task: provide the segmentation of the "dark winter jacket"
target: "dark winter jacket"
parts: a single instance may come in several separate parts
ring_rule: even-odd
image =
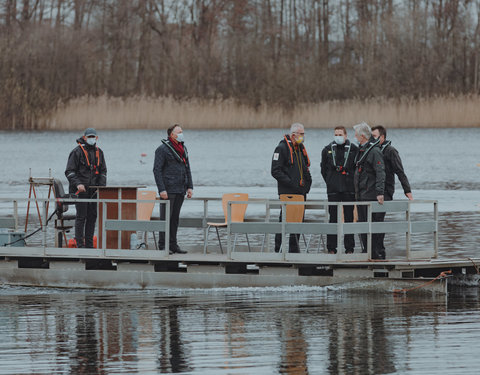
[[[371,139],[359,148],[356,159],[356,166],[354,180],[356,199],[359,201],[375,201],[379,195],[384,195],[385,181],[385,167],[382,153],[379,146],[379,142],[372,137]]]
[[[272,176],[277,180],[278,194],[298,194],[305,195],[309,192],[312,182],[311,174],[309,170],[310,162],[304,145],[302,144],[295,148],[291,141],[289,136],[285,135],[276,148],[272,157],[271,172]],[[302,173],[303,178],[300,177]]]
[[[171,144],[170,140],[162,140],[162,144],[156,149],[153,171],[159,194],[165,190],[168,194],[185,194],[188,189],[193,189],[193,185],[187,149],[184,144],[185,155],[182,159]]]
[[[69,192],[75,194],[79,185],[83,184],[87,190],[91,186],[106,186],[107,170],[103,152],[98,146],[92,146],[87,144],[83,138],[79,138],[77,141],[77,147],[72,150],[69,156],[65,172],[65,174],[69,182]]]
[[[401,184],[405,194],[410,193],[411,191],[410,185],[407,177],[404,171],[402,162],[398,152],[391,144],[391,141],[386,141],[382,144],[381,149],[384,157],[386,178],[385,183],[385,200],[392,200],[394,195],[395,187],[395,174],[397,175]]]
[[[343,145],[339,145],[335,142],[331,143],[324,148],[322,152],[321,167],[321,172],[327,186],[327,194],[336,193],[355,193],[354,183],[355,163],[355,159],[359,148],[348,140],[347,140]]]

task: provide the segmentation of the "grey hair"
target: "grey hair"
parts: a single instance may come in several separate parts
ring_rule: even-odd
[[[304,130],[304,125],[300,123],[293,123],[290,128],[290,134],[297,132],[299,130]]]
[[[367,139],[370,139],[371,135],[371,129],[369,125],[365,122],[361,122],[361,123],[354,125],[353,127],[356,133],[357,133],[362,136],[363,136]]]

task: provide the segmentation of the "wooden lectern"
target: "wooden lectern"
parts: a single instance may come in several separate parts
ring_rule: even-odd
[[[137,190],[140,188],[144,188],[146,186],[95,186],[98,192],[97,196],[99,200],[105,199],[126,200],[137,200]],[[106,218],[113,220],[137,220],[137,203],[124,203],[108,202],[106,205]],[[130,249],[130,236],[135,231],[106,231],[106,249]],[[101,249],[103,242],[103,204],[99,201],[98,208],[98,220],[99,226],[97,247]]]

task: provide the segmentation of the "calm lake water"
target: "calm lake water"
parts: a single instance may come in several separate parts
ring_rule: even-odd
[[[453,291],[448,297],[412,297],[348,292],[348,287],[312,288],[279,288],[131,291],[111,291],[59,290],[0,286],[0,374],[117,374],[122,373],[281,374],[477,374],[480,363],[480,303],[479,288]],[[400,153],[416,199],[438,199],[441,213],[440,232],[440,255],[446,257],[479,257],[480,223],[479,219],[480,189],[480,149],[471,143],[480,137],[480,129],[429,129],[425,130],[391,130],[389,136]],[[185,139],[190,153],[196,196],[220,197],[225,192],[247,191],[252,197],[276,199],[275,183],[270,174],[270,161],[273,150],[283,135],[284,130],[206,131],[185,130]],[[48,177],[49,169],[67,185],[64,175],[66,160],[79,134],[69,132],[22,133],[0,132],[0,197],[27,197],[29,168],[35,177]],[[152,170],[154,153],[165,133],[158,131],[99,132],[99,145],[104,150],[108,167],[108,183],[114,185],[144,185],[154,189]],[[319,169],[321,150],[332,139],[332,131],[306,129],[306,144],[312,163],[313,187],[309,199],[325,199],[325,187]],[[186,203],[183,215],[196,213],[195,205]],[[0,214],[9,213],[10,206],[1,204]],[[403,199],[402,190],[398,185],[395,199]],[[194,237],[181,239],[186,243],[198,240]],[[394,244],[395,238],[388,238],[388,244]]]

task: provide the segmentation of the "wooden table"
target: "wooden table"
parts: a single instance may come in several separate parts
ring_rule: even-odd
[[[131,200],[137,200],[137,190],[140,188],[144,188],[146,186],[95,186],[98,192],[97,196],[99,200],[106,199]],[[137,203],[121,203],[108,202],[106,205],[106,218],[113,220],[137,220]],[[130,236],[135,231],[106,231],[106,249],[130,249]],[[103,203],[98,203],[98,218],[99,226],[97,247],[101,249],[103,242]]]

